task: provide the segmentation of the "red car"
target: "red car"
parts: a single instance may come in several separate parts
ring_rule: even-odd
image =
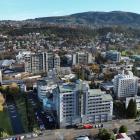
[[[85,129],[89,129],[93,128],[93,125],[91,124],[84,124],[83,127]]]

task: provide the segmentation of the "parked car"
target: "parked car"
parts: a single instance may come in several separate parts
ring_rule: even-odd
[[[26,134],[26,138],[28,139],[33,137],[32,136],[31,134]]]
[[[26,136],[20,136],[20,139],[23,140],[25,137]]]
[[[80,136],[76,138],[74,139],[76,140],[88,140],[90,139],[86,136]]]
[[[76,125],[67,125],[66,127],[67,129],[76,128]]]
[[[39,135],[35,133],[32,134],[33,137],[37,137]]]
[[[95,128],[103,128],[103,124],[95,124]]]
[[[83,127],[85,129],[89,129],[93,128],[93,125],[91,124],[84,124]]]
[[[81,124],[79,124],[75,126],[77,127],[75,128],[79,129],[83,129],[83,125]]]

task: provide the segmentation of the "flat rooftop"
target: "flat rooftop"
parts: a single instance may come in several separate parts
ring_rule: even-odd
[[[89,92],[91,96],[101,96],[102,100],[105,101],[113,100],[111,95],[109,94],[107,94],[99,89],[89,89]]]
[[[59,87],[60,93],[70,92],[75,91],[76,87],[76,85],[72,83],[68,83],[66,84],[60,85]]]

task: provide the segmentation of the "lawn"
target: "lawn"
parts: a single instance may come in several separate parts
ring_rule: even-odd
[[[13,134],[12,129],[12,128],[9,116],[8,117],[8,113],[5,108],[3,112],[0,112],[0,128],[3,128],[5,131],[6,132],[10,135],[12,135]]]

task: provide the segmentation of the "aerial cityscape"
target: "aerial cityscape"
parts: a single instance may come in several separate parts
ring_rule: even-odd
[[[1,7],[0,10],[0,140],[93,140],[140,140],[140,15],[139,0],[88,0],[84,1],[80,0],[73,0],[69,1],[61,0],[26,0],[22,1],[16,0],[5,0],[0,2]]]

